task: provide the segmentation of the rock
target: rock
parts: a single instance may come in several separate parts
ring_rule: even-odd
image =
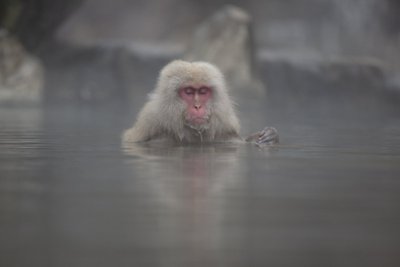
[[[261,96],[265,94],[265,89],[263,85],[256,75],[256,71],[252,30],[250,16],[242,9],[232,6],[225,6],[224,8],[212,16],[198,27],[192,37],[185,54],[184,59],[191,61],[208,61],[218,66],[226,77],[229,84],[232,88],[234,93],[256,96]]]
[[[137,104],[140,108],[147,94],[154,85],[159,71],[171,58],[166,58],[159,56],[154,58],[143,56],[126,46],[114,45],[81,46],[59,43],[54,43],[49,50],[54,51],[58,53],[52,53],[44,56],[43,60],[46,70],[46,84],[45,88],[46,96],[46,103],[59,105],[57,104],[69,103],[103,105],[110,103],[124,103]]]
[[[44,73],[42,65],[38,59],[27,53],[21,44],[15,39],[3,31],[0,35],[0,104],[28,103],[32,104],[41,102],[43,93],[44,77]]]
[[[288,92],[301,92],[305,93],[310,92],[321,94],[322,93],[337,93],[340,91],[353,91],[359,93],[370,91],[379,91],[388,87],[387,81],[388,67],[382,62],[373,58],[332,58],[328,59],[324,58],[303,58],[302,56],[269,54],[271,55],[263,55],[261,62],[263,72],[268,80],[270,86],[281,88],[280,90]]]
[[[267,57],[265,53],[260,61],[260,71],[268,82],[268,98],[266,104],[271,110],[280,110],[279,117],[287,121],[302,114],[297,114],[299,110],[306,111],[313,116],[325,116],[329,118],[332,115],[336,116],[340,113],[343,118],[350,118],[357,119],[357,115],[375,110],[381,110],[384,105],[387,112],[397,114],[400,110],[398,103],[400,99],[394,79],[389,79],[391,74],[390,68],[383,62],[373,58],[332,58],[304,57],[300,55],[294,55],[270,53]],[[379,113],[368,114],[373,117]],[[361,113],[355,112],[357,109]]]

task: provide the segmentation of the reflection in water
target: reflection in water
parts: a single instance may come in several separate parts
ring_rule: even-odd
[[[136,145],[132,144],[124,148],[124,152],[130,155],[140,156],[135,161],[140,162],[140,171],[144,171],[146,176],[153,177],[147,181],[154,189],[155,187],[158,196],[163,196],[161,202],[175,206],[173,203],[178,203],[181,201],[175,201],[181,197],[192,197],[194,203],[208,195],[211,196],[215,194],[222,196],[226,187],[233,184],[241,179],[242,170],[246,166],[240,166],[238,159],[238,153],[239,145],[235,144],[222,144],[215,146],[211,145],[203,146],[179,146],[175,147],[158,145]],[[183,182],[189,184],[183,184],[184,188],[175,188],[168,179],[168,177],[175,179],[184,179]]]
[[[262,150],[250,145],[179,146],[175,147],[151,146],[133,146],[121,148],[120,134],[127,125],[119,110],[73,109],[26,110],[14,108],[1,108],[0,113],[0,266],[219,266],[326,266],[332,264],[339,266],[399,266],[400,180],[400,125],[397,117],[384,120],[332,125],[321,118],[294,121],[277,125],[282,135],[282,144],[278,149]]]
[[[162,243],[167,247],[180,249],[182,254],[177,257],[172,257],[163,263],[172,266],[189,264],[193,266],[203,266],[205,259],[215,264],[222,261],[218,252],[228,244],[224,244],[230,237],[224,226],[227,219],[234,220],[240,220],[240,214],[226,214],[230,209],[230,204],[229,194],[234,194],[235,189],[242,187],[242,181],[246,166],[242,165],[238,157],[240,148],[239,144],[229,144],[186,146],[179,146],[144,144],[138,145],[130,144],[123,149],[128,155],[139,156],[140,167],[139,171],[134,161],[127,160],[127,164],[132,167],[132,171],[140,176],[148,177],[143,182],[152,193],[152,199],[160,205],[162,210],[157,219],[159,233],[157,242]]]

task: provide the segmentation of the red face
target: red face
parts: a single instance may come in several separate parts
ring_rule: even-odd
[[[210,87],[204,86],[185,86],[179,90],[179,95],[181,99],[185,102],[187,106],[186,113],[186,118],[189,123],[196,125],[205,123],[208,121],[208,117],[207,102],[211,99],[212,95],[212,91]]]

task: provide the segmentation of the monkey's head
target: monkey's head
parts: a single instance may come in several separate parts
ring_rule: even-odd
[[[236,140],[240,139],[239,133],[240,129],[239,121],[235,113],[232,102],[228,94],[223,75],[216,67],[211,64],[204,62],[188,62],[177,60],[170,63],[163,68],[159,76],[158,83],[149,100],[142,109],[134,126],[124,133],[124,140],[131,142],[149,141],[158,139],[163,141],[163,139],[176,141],[184,143],[215,141]]]
[[[209,129],[210,125],[214,129],[218,129],[218,124],[224,125],[227,120],[228,114],[233,114],[232,104],[228,95],[224,78],[220,70],[211,64],[204,62],[189,62],[177,60],[166,65],[161,72],[156,90],[156,94],[163,98],[162,103],[172,103],[172,105],[165,105],[163,112],[175,116],[174,120],[180,120],[182,124],[199,130]],[[176,118],[176,114],[180,114],[181,118]]]

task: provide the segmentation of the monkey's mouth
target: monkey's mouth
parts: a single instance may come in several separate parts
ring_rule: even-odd
[[[186,122],[190,125],[198,126],[206,124],[209,122],[209,117],[207,116],[191,116],[186,118]]]

